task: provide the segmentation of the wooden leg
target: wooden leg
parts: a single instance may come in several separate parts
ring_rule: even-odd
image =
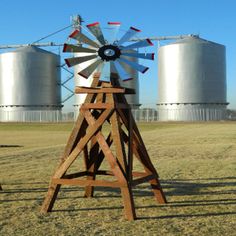
[[[2,191],[3,190],[1,184],[0,187],[0,191]]]
[[[167,201],[161,186],[159,180],[158,180],[158,176],[156,171],[149,158],[149,156],[146,156],[143,154],[142,149],[142,145],[140,148],[140,145],[138,141],[134,141],[133,144],[133,150],[136,157],[140,162],[143,166],[146,173],[152,174],[157,177],[157,178],[149,181],[149,183],[150,183],[155,197],[157,201],[161,204],[167,203]],[[126,143],[128,143],[129,138],[128,137],[124,132],[122,134]],[[145,159],[144,156],[146,157]]]
[[[129,187],[123,187],[122,189],[121,187],[121,192],[123,200],[124,210],[125,218],[130,221],[135,220],[136,218],[136,216],[134,202],[131,188]]]
[[[85,192],[84,197],[89,198],[89,197],[93,197],[94,193],[94,186],[86,186],[85,188]],[[94,164],[93,164],[88,171],[93,174],[91,176],[87,176],[87,180],[95,180],[96,177],[94,172],[95,168],[94,169]]]
[[[44,200],[43,204],[41,208],[41,213],[44,213],[51,212],[55,201],[56,199],[61,186],[62,185],[56,184],[51,183],[49,186],[49,188],[46,196]]]
[[[157,179],[153,179],[148,182],[152,185],[151,186],[156,200],[161,204],[167,203],[167,201],[161,186],[159,180]]]
[[[89,160],[90,162],[91,158],[89,158],[88,150],[87,148],[87,144],[85,150],[84,148],[84,153],[85,167],[86,171],[87,171],[93,174],[88,176],[87,177],[88,180],[93,180],[95,179],[94,172],[94,164],[92,164],[89,168]],[[85,188],[85,192],[84,197],[93,197],[94,189],[94,187],[92,186],[86,186]]]
[[[87,179],[95,180],[96,178],[96,174],[104,158],[104,154],[102,151],[98,152],[99,150],[99,146],[95,147],[98,143],[94,141],[93,141],[94,143],[90,151],[90,159],[88,167],[87,165],[87,170],[93,174],[92,176],[88,176]],[[84,197],[93,197],[94,191],[94,187],[92,186],[86,186],[85,189],[85,193]],[[113,141],[111,137],[111,133],[110,133],[107,138],[106,141],[108,146],[110,147]]]
[[[94,193],[94,186],[86,186],[85,188],[85,192],[84,197],[87,198],[93,197]]]

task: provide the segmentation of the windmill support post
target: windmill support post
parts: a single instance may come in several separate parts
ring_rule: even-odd
[[[142,183],[149,182],[151,186],[156,200],[162,204],[167,202],[158,178],[158,175],[151,161],[131,112],[131,107],[127,102],[124,95],[135,92],[130,89],[120,87],[117,81],[117,74],[112,74],[110,83],[102,82],[98,88],[100,74],[95,73],[93,82],[91,87],[76,87],[76,93],[87,93],[86,101],[81,106],[79,115],[66,146],[60,163],[51,179],[47,194],[40,211],[44,213],[52,211],[55,200],[60,189],[61,185],[72,185],[85,187],[85,197],[94,197],[94,186],[102,186],[114,188],[120,188],[123,201],[125,218],[129,220],[135,220],[136,216],[133,196],[132,191],[132,187]],[[83,170],[75,173],[67,174],[67,171],[77,158],[84,158],[84,164]],[[133,159],[136,158],[143,168],[143,172],[134,171]],[[109,167],[108,171],[101,169],[101,165],[105,161]],[[105,123],[109,128],[108,133],[103,131]],[[112,180],[99,179],[100,176],[110,177]]]

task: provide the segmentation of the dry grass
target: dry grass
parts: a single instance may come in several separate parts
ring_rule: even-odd
[[[134,235],[236,235],[236,123],[230,122],[220,122],[218,123],[158,123],[140,124],[140,128],[143,138],[153,162],[159,173],[165,193],[169,202],[167,205],[159,205],[154,201],[148,185],[141,185],[134,189],[135,202],[138,220],[133,222],[126,222],[122,216],[122,204],[119,191],[112,189],[96,188],[95,199],[83,199],[83,188],[75,187],[63,187],[55,204],[54,211],[46,215],[40,215],[39,210],[46,192],[50,176],[57,164],[73,124],[0,124],[0,181],[3,185],[4,191],[0,193],[1,197],[0,212],[0,235],[7,235]]]

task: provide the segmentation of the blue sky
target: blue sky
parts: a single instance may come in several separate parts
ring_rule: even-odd
[[[229,108],[236,109],[236,11],[236,0],[167,0],[163,1],[155,0],[148,0],[144,1],[136,0],[122,0],[118,1],[106,0],[40,0],[36,1],[30,0],[1,0],[0,17],[0,29],[1,31],[0,44],[21,44],[34,42],[40,38],[49,34],[70,24],[70,16],[76,14],[80,14],[87,24],[98,21],[104,26],[109,21],[117,21],[122,22],[122,29],[124,30],[131,26],[135,27],[142,30],[141,37],[161,36],[185,34],[200,34],[200,37],[225,45],[227,52],[227,87],[228,94],[227,99],[230,103]],[[144,76],[140,76],[140,95],[141,103],[149,105],[154,105],[157,101],[157,60],[148,64],[151,68]],[[71,30],[69,29],[63,32],[42,42],[52,41],[57,42],[64,42]],[[157,51],[157,43],[153,43],[156,45],[151,49],[155,52]],[[67,107],[73,103],[73,99],[65,106]],[[144,60],[142,64],[147,64]],[[52,49],[57,51],[57,48]]]

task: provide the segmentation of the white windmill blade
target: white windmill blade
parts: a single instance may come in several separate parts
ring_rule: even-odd
[[[98,80],[105,82],[110,82],[111,72],[111,66],[110,62],[104,62],[103,65],[104,65],[101,72],[100,79]]]
[[[119,57],[121,58],[117,59],[117,61],[119,61],[123,62],[127,64],[132,68],[142,73],[145,73],[149,68],[139,64],[135,62],[130,61],[124,58]]]
[[[65,59],[65,61],[69,68],[70,67],[84,62],[97,58],[97,55],[91,55],[89,56],[85,56],[70,58]]]
[[[101,30],[99,22],[94,22],[96,23],[88,24],[87,27],[89,30],[97,39],[103,46],[104,44],[105,46],[106,42],[104,38],[103,34]]]
[[[85,47],[69,44],[64,44],[63,51],[64,52],[80,53],[96,53],[97,51],[97,50],[89,48],[83,48]]]
[[[99,67],[99,65],[103,63],[104,62],[100,59],[97,60],[93,62],[87,67],[80,71],[79,72],[78,74],[83,77],[87,79],[90,77],[95,70],[95,69]]]
[[[118,46],[123,44],[124,43],[128,41],[138,33],[141,32],[140,30],[133,27],[130,27],[130,28],[117,43]]]
[[[74,39],[80,42],[80,43],[84,43],[91,46],[91,47],[98,48],[101,46],[96,42],[92,40],[85,35],[80,32],[81,31],[76,30],[70,35],[69,36],[69,37]]]
[[[122,50],[127,50],[139,48],[150,46],[153,46],[153,44],[150,39],[143,39],[145,40],[141,40],[138,42],[134,43],[127,46],[122,47]]]
[[[125,56],[139,58],[151,60],[154,60],[154,53],[142,53],[132,52],[134,53],[130,52],[129,53],[123,52],[121,50],[121,57],[122,55]]]
[[[132,80],[133,79],[130,75],[124,68],[120,62],[116,60],[117,61],[114,61],[112,62],[115,68],[118,73],[120,78],[124,81]]]
[[[113,44],[115,40],[116,41],[117,39],[117,35],[119,31],[121,23],[119,22],[108,22],[108,27],[109,39],[109,43]]]

